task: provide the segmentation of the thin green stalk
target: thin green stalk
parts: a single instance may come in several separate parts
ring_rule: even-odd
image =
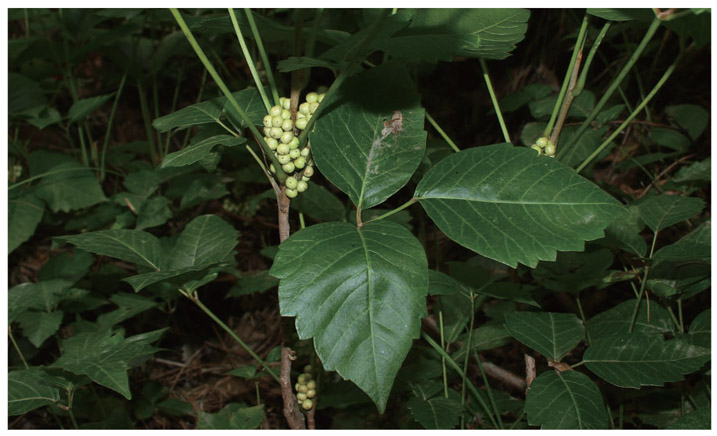
[[[461,404],[465,410],[466,390],[466,384],[468,364],[470,356],[469,350],[471,350],[472,342],[472,335],[474,326],[475,314],[475,300],[474,295],[472,289],[470,292],[471,308],[470,315],[470,322],[468,336],[467,341],[464,345],[466,348],[466,355],[464,360],[463,371],[464,374],[462,378],[461,393]],[[464,421],[464,417],[462,414],[461,419],[461,429],[464,429],[465,425]]]
[[[611,25],[611,21],[607,21],[601,30],[593,43],[586,59],[583,65],[575,90],[574,89],[573,94],[576,98],[582,91],[586,82],[587,74],[591,65],[595,55],[600,45]]]
[[[157,79],[157,75],[152,73],[152,94],[154,115],[154,119],[159,118],[159,101]],[[161,157],[163,150],[161,146],[162,141],[161,134],[158,130],[153,132],[156,134],[158,154],[159,152]]]
[[[145,132],[149,146],[151,161],[153,165],[157,164],[156,160],[157,158],[153,130],[151,126],[151,121],[149,109],[145,93],[140,79],[138,78],[136,81],[140,102],[140,106],[144,124]]]
[[[446,357],[442,356],[442,365],[443,379],[444,397],[448,399],[448,392],[447,375],[445,358]],[[440,337],[440,341],[441,349],[445,351],[444,332],[443,319],[442,310],[439,310],[439,317]]]
[[[264,360],[260,357],[228,326],[220,319],[207,307],[200,301],[198,297],[190,295],[190,293],[186,290],[182,289],[181,292],[190,299],[215,322],[223,329],[252,357],[278,382],[276,383],[280,383],[279,378]]]
[[[12,333],[12,329],[9,327],[8,333],[11,341],[25,368],[28,369],[30,368],[14,337]]]
[[[503,430],[504,426],[501,416],[493,395],[487,375],[484,370],[481,359],[480,358],[478,352],[474,350],[474,355],[476,360],[483,379],[484,384],[492,407],[499,424],[499,428]]]
[[[305,227],[305,223],[304,216],[302,212],[299,212],[300,229],[304,229]]]
[[[267,54],[264,48],[260,33],[259,33],[250,8],[244,8],[248,23],[250,27],[261,58],[274,101],[275,106],[279,104],[279,98],[278,89],[275,82]]]
[[[364,221],[364,225],[370,223],[370,222],[379,220],[384,219],[394,214],[399,212],[415,203],[417,200],[416,198],[412,198],[412,199],[408,201],[402,205],[396,208],[377,217],[371,219],[365,222]]]
[[[79,427],[74,414],[73,410],[74,390],[74,385],[67,390],[68,400],[68,408],[67,410],[74,428],[79,430]]]
[[[123,91],[127,76],[127,70],[126,70],[122,77],[119,87],[116,93],[111,111],[109,117],[102,149],[100,160],[100,180],[104,180],[105,176],[105,158],[108,145],[112,128],[120,97]]]
[[[237,112],[255,137],[256,141],[260,144],[264,151],[266,156],[271,160],[276,170],[276,176],[280,183],[283,184],[287,176],[283,171],[276,157],[273,152],[268,146],[262,135],[251,121],[244,110],[240,107],[238,103],[208,59],[181,15],[175,7],[169,9],[202,63],[217,84],[232,106]],[[320,105],[316,112],[320,111],[321,105]]]
[[[81,153],[81,157],[82,163],[85,167],[89,166],[89,162],[87,152],[86,146],[84,138],[82,126],[79,124],[75,127],[77,127],[79,140],[80,140]]]
[[[672,64],[670,65],[661,78],[646,97],[614,132],[589,156],[584,161],[575,171],[579,174],[589,163],[593,159],[607,147],[613,139],[619,135],[642,110],[658,92],[674,71],[677,66],[681,61],[685,51],[681,51]]]
[[[601,111],[612,95],[627,75],[640,56],[660,25],[660,20],[655,17],[642,40],[614,81],[605,92],[585,121],[581,125],[573,137],[571,142],[563,146],[564,150],[571,147],[578,142],[581,136]]]
[[[513,422],[509,428],[509,430],[512,430],[521,422],[522,418],[525,414],[525,410],[523,409],[522,408],[521,413],[516,420],[516,421]]]
[[[430,114],[426,111],[425,116],[429,122],[449,145],[455,152],[460,152],[460,150],[457,146],[437,123]]]
[[[182,62],[178,75],[178,77],[172,99],[172,101],[169,113],[173,113],[175,111],[179,93],[184,73],[186,62]],[[175,132],[171,129],[167,132],[166,136],[163,155],[167,155],[169,152],[169,147],[171,138],[173,133]]]
[[[647,265],[644,270],[644,274],[642,278],[640,288],[632,315],[631,320],[628,331],[629,333],[633,333],[634,326],[641,301],[641,299],[644,293],[648,276],[650,269],[649,265]],[[652,259],[653,256],[657,238],[659,231],[655,231],[653,237],[652,243],[649,255],[649,259]]]
[[[584,313],[581,303],[580,298],[580,291],[578,291],[576,297],[576,302],[580,316],[583,322],[583,325],[587,325],[587,320]],[[589,346],[590,344],[590,340],[589,331],[590,330],[586,329],[586,341]]]
[[[227,8],[238,40],[243,54],[251,73],[257,88],[264,103],[267,113],[269,112],[272,106],[266,94],[260,77],[248,48],[237,20],[233,8]]]
[[[683,317],[682,302],[682,298],[678,298],[677,302],[678,304],[679,325],[679,329],[680,333],[684,333],[684,322]]]
[[[318,8],[315,16],[313,25],[306,44],[305,50],[306,56],[310,58],[314,56],[315,45],[317,37],[320,27],[321,20],[323,17],[324,12],[324,8]],[[311,69],[306,69],[304,72],[302,87],[303,88],[307,87],[310,77]]]
[[[428,335],[424,332],[421,332],[421,337],[437,352],[446,359],[446,362],[457,372],[460,377],[464,377],[464,373],[455,361]],[[486,413],[494,427],[498,428],[497,422],[493,416],[492,412],[488,405],[487,405],[478,391],[472,383],[468,383],[468,387],[472,394],[475,396],[479,403]]]
[[[202,73],[199,90],[195,104],[201,102],[201,101],[205,87],[206,81],[207,71],[205,68]],[[192,129],[186,129],[185,135],[182,144],[182,148],[186,147],[188,143]]]
[[[586,36],[586,32],[589,18],[587,12],[584,16],[575,44],[567,70],[560,90],[548,123],[543,133],[544,138],[550,136],[561,109],[572,78],[576,72],[576,63],[580,52],[582,51]]]
[[[55,170],[51,170],[31,177],[8,187],[8,191],[10,191],[40,178],[61,173],[75,171],[83,171],[86,169],[95,170],[99,170],[99,167],[90,167],[86,168],[64,168]],[[106,172],[121,176],[121,173],[109,170],[106,170]]]
[[[24,8],[23,11],[24,15],[25,27],[25,34],[26,38],[29,38],[30,36],[30,28],[29,17],[27,8]]]
[[[264,163],[249,145],[246,145],[246,148],[258,164],[268,179],[270,183],[274,180],[273,179],[270,173],[265,166]]]
[[[480,58],[479,60],[485,82],[491,98],[491,100],[503,134],[505,142],[509,143],[511,142],[510,137],[501,112],[498,101],[493,88],[491,82],[487,66],[484,59]]]

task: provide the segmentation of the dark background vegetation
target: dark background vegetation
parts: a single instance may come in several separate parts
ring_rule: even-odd
[[[196,408],[214,413],[230,402],[257,403],[257,390],[266,406],[265,428],[285,428],[279,389],[272,379],[244,380],[223,373],[252,359],[187,300],[176,299],[122,323],[128,335],[170,326],[158,345],[164,351],[131,372],[130,382],[137,401],[131,403],[99,385],[79,391],[75,402],[79,420],[96,423],[111,416],[116,425],[151,429],[195,427],[194,418],[157,412],[137,420],[136,408],[156,391],[182,400]],[[477,58],[417,67],[417,77],[423,105],[461,148],[503,142]],[[542,83],[559,88],[566,70],[583,10],[537,9],[532,11],[526,36],[507,60],[487,62],[498,97],[505,97],[529,84]],[[223,275],[202,290],[204,301],[263,357],[281,343],[276,290],[226,298],[236,278]],[[275,201],[263,199],[254,215],[228,212],[222,205],[223,199],[215,199],[177,213],[166,225],[149,230],[156,235],[169,235],[200,214],[215,213],[241,231],[236,260],[239,271],[247,273],[269,269],[272,261],[260,252],[278,243]],[[710,46],[691,52],[650,105],[655,124],[667,124],[662,107],[690,102],[710,110],[711,94]],[[57,41],[58,27],[42,28],[34,25],[46,19],[31,20],[33,37],[37,38],[36,45],[10,66],[10,72],[33,72],[51,97],[51,104],[64,114],[72,104],[62,63],[47,53],[45,41]],[[37,272],[59,251],[51,249],[51,237],[67,233],[64,226],[74,213],[46,214],[34,236],[9,256],[9,287],[37,279]],[[76,76],[81,98],[115,92],[126,65],[118,63],[116,48],[109,43],[72,60],[70,67]],[[172,56],[156,76],[159,115],[169,114],[181,64],[185,65],[176,107],[180,108],[195,103],[204,69],[187,44],[182,51]],[[317,411],[317,428],[410,428],[416,426],[397,398],[393,398],[385,415],[378,415],[372,404],[345,409],[329,408]],[[598,94],[613,79],[643,34],[645,25],[631,23],[615,25],[593,65],[586,86]],[[246,210],[253,198],[269,188],[246,152],[223,157],[220,169],[235,180],[227,186],[240,210]],[[147,141],[135,80],[128,80],[118,108],[109,149],[137,141]],[[420,207],[413,207],[412,224],[424,243],[431,268],[445,269],[445,262],[470,258],[475,255],[447,239],[429,223]],[[65,132],[54,126],[41,130],[26,124],[10,124],[13,145],[27,143],[23,151],[11,145],[10,152],[22,165],[27,154],[43,148],[72,154]],[[594,180],[619,199],[629,199],[651,182],[638,167],[613,171],[618,158],[612,153],[593,173]],[[218,70],[232,90],[240,90],[253,83],[233,34],[214,36],[211,45],[225,66]],[[677,54],[674,34],[654,39],[654,45],[637,65],[638,74],[647,88],[656,82]],[[587,297],[583,305],[588,317],[632,295],[626,281]],[[483,353],[484,358],[521,376],[524,372],[522,355],[526,348],[514,341],[509,345]],[[168,10],[143,11],[148,18],[143,36],[158,39],[176,29]],[[58,428],[58,422],[43,408],[9,420],[9,428]],[[58,357],[56,342],[49,341],[39,350],[21,341],[31,365],[51,362]],[[523,126],[533,120],[527,106],[505,115],[509,131],[516,144]],[[131,293],[130,285],[97,273],[92,289],[102,298],[120,289]],[[354,30],[362,15],[359,11],[329,14],[324,26]],[[684,304],[686,323],[711,304],[709,291],[701,293]],[[94,138],[102,139],[112,104],[106,104],[89,119]],[[9,40],[25,38],[23,10],[10,10]],[[546,310],[572,311],[571,300],[552,293],[540,302]],[[631,152],[636,155],[645,152],[639,145],[647,130],[639,126],[618,138],[622,144],[638,144]],[[691,147],[694,162],[710,156],[710,129]],[[622,88],[633,105],[641,99],[635,74],[629,75]],[[330,84],[331,76],[326,70],[314,69],[308,89]],[[685,226],[675,226],[661,234],[660,245],[670,244],[685,233]],[[273,62],[291,55],[289,44],[271,45]],[[120,188],[122,177],[110,174],[102,186],[108,195]],[[93,16],[91,10],[64,13],[77,17],[73,25],[80,27]],[[390,199],[387,208],[398,206],[410,198],[410,188]],[[293,17],[291,11],[271,10],[273,18],[289,24]],[[515,282],[533,280],[523,267],[512,272]],[[82,314],[88,321],[109,310],[105,305]],[[209,78],[204,100],[221,94]],[[91,269],[95,272],[116,260],[99,257]],[[149,85],[152,81],[140,64],[133,74]],[[289,74],[278,75],[279,86],[288,96]],[[657,174],[672,162],[655,162],[649,169]],[[78,38],[68,46],[72,53],[89,41]],[[21,364],[13,349],[8,350],[10,367]],[[122,20],[109,18],[98,27],[110,29]],[[175,136],[170,151],[180,148],[184,132]],[[439,141],[437,133],[427,124],[429,141]],[[710,187],[694,194],[710,201]],[[297,214],[291,213],[292,229],[299,226]],[[476,367],[469,367],[471,378],[480,379]],[[339,191],[317,177],[317,181],[340,195]],[[71,335],[70,323],[59,335]],[[621,394],[607,387],[608,396]],[[123,174],[122,167],[109,168]],[[114,408],[126,413],[110,413]]]

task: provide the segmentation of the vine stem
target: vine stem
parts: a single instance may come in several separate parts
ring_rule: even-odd
[[[233,8],[228,8],[228,12],[236,35],[242,51],[255,83],[266,108],[267,113],[269,112],[272,106],[265,92],[264,87],[246,43],[234,12]]]
[[[187,289],[180,289],[180,292],[192,301],[216,323],[223,329],[253,358],[262,365],[267,372],[279,383],[281,383],[279,378],[265,361],[260,357],[227,325],[210,309],[201,302],[196,294],[192,295]]]
[[[371,222],[387,218],[392,215],[399,212],[417,202],[417,198],[413,198],[408,201],[402,205],[394,209],[379,216],[362,223],[363,226]]]
[[[573,92],[575,96],[579,95],[584,88],[589,68],[600,45],[611,25],[611,21],[607,21],[596,38],[591,48],[579,77],[577,87]]]
[[[510,137],[507,130],[495,93],[492,86],[487,66],[484,59],[480,58],[480,62],[481,68],[483,72],[483,76],[493,104],[504,138],[505,142],[509,143],[511,142]]]
[[[565,97],[561,106],[560,114],[550,137],[550,142],[557,147],[559,136],[561,132],[571,105],[575,96],[573,92],[576,86],[579,71],[582,58],[582,50],[580,50],[574,63],[573,69]]]
[[[263,45],[261,37],[259,33],[250,8],[244,8],[248,23],[250,27],[262,60],[263,64],[274,100],[275,105],[279,105],[279,100],[278,89],[274,80],[272,69],[270,67],[269,60]]]
[[[645,265],[644,274],[642,278],[640,288],[632,315],[628,331],[629,333],[633,333],[634,326],[641,301],[642,297],[644,293],[648,276],[650,269],[649,265]],[[657,238],[659,231],[655,231],[653,237],[649,258],[651,260],[653,256]],[[649,302],[648,304],[648,311],[649,309]]]
[[[456,153],[461,151],[458,147],[445,132],[437,123],[429,113],[425,111],[425,117],[441,136],[449,145]]]
[[[219,75],[209,60],[179,12],[176,8],[170,8],[170,11],[205,68],[207,70],[229,102],[237,112],[248,127],[261,147],[272,162],[276,170],[276,178],[283,184],[287,176],[283,171],[276,157],[264,140],[263,136],[249,118],[246,113],[240,106]]]
[[[665,72],[661,78],[645,98],[613,133],[589,156],[584,160],[576,170],[579,174],[602,150],[606,148],[615,137],[623,131],[651,100],[657,93],[669,78],[681,61],[685,51],[681,51],[680,53]],[[583,126],[587,125],[587,119],[585,123]]]
[[[581,136],[597,116],[627,75],[639,58],[649,42],[656,32],[660,25],[660,20],[656,17],[652,22],[646,33],[638,46],[613,82],[603,95],[594,108],[572,138],[572,141],[564,146],[564,151],[578,142]]]

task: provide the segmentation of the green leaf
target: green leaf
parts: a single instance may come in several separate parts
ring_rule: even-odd
[[[70,108],[68,116],[70,123],[75,123],[82,120],[93,112],[98,109],[114,96],[114,93],[77,100]]]
[[[688,332],[687,340],[691,343],[708,349],[711,348],[711,309],[707,309],[699,314],[692,322],[689,327]]]
[[[52,256],[48,262],[44,264],[38,275],[39,281],[46,281],[56,279],[64,279],[74,283],[86,275],[89,271],[91,265],[95,262],[95,258],[90,253],[80,250],[74,250],[74,252],[63,252]]]
[[[336,74],[337,66],[335,63],[319,59],[307,57],[299,57],[291,56],[286,59],[278,62],[278,71],[283,73],[315,67],[327,68]]]
[[[23,334],[35,347],[40,348],[46,339],[56,333],[59,329],[64,315],[62,310],[52,312],[36,311],[28,311],[20,315],[17,320],[21,327]]]
[[[665,429],[676,430],[711,429],[711,412],[709,408],[703,408],[687,414],[669,424]]]
[[[115,230],[105,230],[81,234],[56,237],[53,239],[72,244],[86,251],[101,255],[105,255],[152,268],[158,271],[160,270],[160,264],[163,254],[161,243],[156,237],[146,232],[135,230],[119,229]]]
[[[696,140],[704,131],[709,123],[709,112],[700,106],[691,104],[682,104],[684,105],[669,106],[665,108],[665,112],[672,117],[679,126],[686,130],[691,139]]]
[[[457,340],[460,333],[465,330],[472,315],[471,310],[471,302],[469,293],[459,292],[454,294],[440,296],[435,309],[437,316],[439,316],[439,311],[442,312],[443,322],[443,328],[444,338],[447,343],[451,343]]]
[[[460,402],[452,399],[439,396],[427,399],[414,396],[407,401],[406,406],[409,408],[414,419],[426,429],[454,429],[458,422],[458,419],[462,413],[463,407]]]
[[[238,279],[236,284],[230,289],[227,295],[229,297],[236,297],[251,294],[257,292],[263,292],[277,286],[279,281],[275,278],[268,275],[268,271],[264,270],[256,273],[244,275]]]
[[[120,292],[112,295],[109,300],[118,306],[116,310],[99,315],[96,322],[100,328],[105,328],[113,326],[136,315],[159,305],[160,304],[153,299],[138,295]]]
[[[543,429],[608,429],[608,415],[604,405],[604,400],[597,386],[585,375],[576,371],[567,371],[561,372],[549,370],[540,374],[532,383],[526,395],[525,410],[528,416],[528,424],[535,426],[539,426]]]
[[[290,206],[296,210],[319,221],[342,221],[345,219],[346,211],[343,203],[332,193],[321,185],[315,184],[311,184],[308,190],[304,192],[299,196],[290,202]],[[270,190],[273,198],[273,190]]]
[[[379,44],[380,48],[394,57],[411,61],[450,61],[456,56],[477,57],[487,59],[505,59],[524,37],[530,12],[525,9],[482,8],[478,9],[417,9],[409,26],[391,38]]]
[[[653,141],[657,144],[671,149],[677,151],[685,151],[691,144],[690,140],[685,136],[675,130],[661,127],[653,127],[650,131]]]
[[[15,286],[9,290],[7,299],[8,303],[8,322],[13,322],[16,318],[27,310],[34,309],[49,312],[53,311],[58,303],[62,300],[65,293],[72,285],[71,281],[58,279],[32,283],[25,283]]]
[[[161,168],[186,166],[197,162],[201,160],[211,152],[217,145],[234,146],[242,144],[246,142],[246,138],[235,137],[228,135],[218,135],[203,140],[198,143],[190,145],[181,150],[166,155],[162,161]]]
[[[696,162],[691,165],[682,168],[677,172],[671,182],[683,184],[698,182],[709,182],[711,179],[711,158],[709,157],[702,161]]]
[[[47,100],[42,90],[37,82],[23,75],[16,73],[8,73],[7,80],[8,113],[12,118],[21,114],[21,113],[33,108],[47,105]]]
[[[514,338],[546,357],[558,362],[585,338],[585,331],[582,321],[573,314],[542,312],[514,312],[505,314],[505,328]]]
[[[72,210],[85,208],[107,200],[93,172],[77,162],[72,161],[58,164],[52,167],[47,175],[43,177],[36,189],[35,194],[46,202],[49,208],[54,212],[62,211],[67,212]]]
[[[630,299],[596,315],[587,322],[587,329],[590,341],[607,337],[620,336],[628,334],[636,302],[636,299]],[[673,330],[673,324],[668,311],[656,301],[650,300],[648,309],[646,300],[641,300],[638,310],[633,329],[635,333],[662,335]]]
[[[605,232],[607,242],[612,243],[623,250],[631,252],[641,257],[645,257],[647,250],[647,245],[644,239],[640,236],[640,232],[643,230],[644,226],[639,216],[639,207],[631,205],[626,208],[628,213],[620,215],[606,228]]]
[[[221,262],[232,253],[237,243],[238,233],[230,224],[215,215],[202,215],[192,220],[183,230],[171,252],[168,263],[170,269],[178,269]]]
[[[317,120],[315,130],[311,135],[312,152],[318,168],[331,182],[348,195],[355,204],[362,209],[368,209],[381,203],[407,183],[419,165],[424,153],[427,134],[424,130],[424,111],[419,104],[419,97],[405,67],[395,64],[384,64],[347,80],[341,87],[338,99],[329,102],[331,108]],[[402,131],[396,130],[395,134],[383,124],[390,123],[396,110],[402,114]]]
[[[158,350],[148,344],[158,340],[166,328],[134,336],[124,339],[120,333],[112,335],[109,329],[92,332],[80,333],[62,342],[63,355],[51,366],[60,368],[79,375],[86,375],[95,382],[121,394],[128,400],[132,398],[129,386],[127,371],[130,367],[132,362],[149,356]]]
[[[194,416],[194,410],[191,404],[174,398],[169,398],[157,404],[157,410],[162,413],[174,416]]]
[[[571,292],[575,293],[594,286],[600,286],[609,274],[609,267],[613,264],[614,256],[611,250],[603,248],[582,252],[559,252],[555,262],[541,262],[531,273],[541,287],[554,292]]]
[[[471,337],[471,342],[470,355],[472,356],[474,352],[490,350],[503,346],[511,342],[512,337],[504,327],[498,324],[489,323],[473,330]],[[464,333],[459,339],[462,344],[460,349],[453,355],[454,360],[462,362],[465,358],[465,354],[467,350],[468,333]]]
[[[171,203],[165,196],[156,196],[142,203],[137,212],[136,230],[141,230],[162,225],[170,218],[172,217],[172,212],[169,207]]]
[[[215,273],[214,269],[227,264],[209,263],[199,265],[146,273],[121,279],[130,284],[136,293],[151,285],[162,282],[168,282],[172,284],[176,287],[180,287],[191,281],[202,281],[208,278]]]
[[[654,17],[654,13],[648,9],[635,9],[621,8],[617,9],[601,8],[588,8],[586,12],[589,14],[611,21],[631,21],[635,20],[646,21],[651,21]]]
[[[25,120],[30,124],[36,127],[41,130],[51,125],[55,124],[60,123],[62,119],[60,114],[55,108],[45,107],[33,117]]]
[[[460,293],[469,294],[470,290],[464,285],[447,274],[433,270],[428,270],[429,280],[429,284],[428,291],[429,295],[454,295]]]
[[[256,375],[257,371],[257,365],[247,364],[233,369],[224,374],[235,376],[241,378],[252,378]]]
[[[8,254],[12,252],[33,235],[37,226],[41,221],[44,211],[44,203],[33,194],[29,193],[15,198],[8,198]]]
[[[266,114],[266,108],[260,94],[256,88],[249,88],[233,95],[238,104],[244,111],[251,123],[255,125],[262,125],[263,118]],[[228,119],[238,132],[242,129],[248,127],[247,123],[239,115],[232,104],[228,101],[225,102],[224,109]],[[269,94],[269,89],[265,87],[265,91]]]
[[[625,210],[619,202],[569,168],[549,158],[537,156],[534,150],[502,144],[470,149],[448,156],[432,168],[418,185],[415,196],[440,229],[451,239],[481,255],[516,268],[518,262],[534,268],[539,260],[555,260],[557,251],[583,251],[585,241],[602,237],[604,228]]]
[[[264,405],[249,407],[239,403],[231,403],[224,407],[220,412],[213,414],[200,411],[198,418],[198,429],[212,429],[216,430],[223,429],[253,429],[258,427],[262,422],[264,418]]]
[[[633,388],[639,388],[643,386],[661,386],[666,382],[673,382],[682,380],[684,374],[688,374],[699,369],[710,360],[710,350],[690,344],[684,341],[677,339],[666,341],[660,336],[636,333],[601,338],[593,341],[585,352],[583,361],[590,370],[604,380],[618,387]]]
[[[12,371],[8,373],[8,382],[7,387],[8,391],[8,415],[12,416],[21,415],[40,407],[50,404],[59,402],[60,396],[58,390],[44,383],[45,380],[48,376],[40,367],[32,367],[27,369]]]
[[[639,204],[639,210],[640,218],[655,232],[662,230],[687,219],[701,212],[705,204],[701,198],[691,197],[684,197],[673,195],[662,194],[649,197]]]
[[[280,279],[279,294],[281,316],[295,316],[298,335],[302,339],[314,338],[315,349],[325,369],[335,370],[345,379],[351,380],[369,395],[383,413],[395,377],[414,339],[419,335],[421,318],[427,315],[425,299],[427,293],[428,277],[427,261],[421,244],[408,230],[396,223],[379,221],[367,224],[359,229],[346,223],[327,223],[315,225],[299,231],[281,244],[270,273]]]

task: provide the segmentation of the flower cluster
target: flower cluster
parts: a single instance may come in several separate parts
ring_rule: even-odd
[[[555,145],[546,137],[541,137],[529,148],[531,148],[537,151],[539,155],[545,155],[549,157],[555,157],[556,149]]]

